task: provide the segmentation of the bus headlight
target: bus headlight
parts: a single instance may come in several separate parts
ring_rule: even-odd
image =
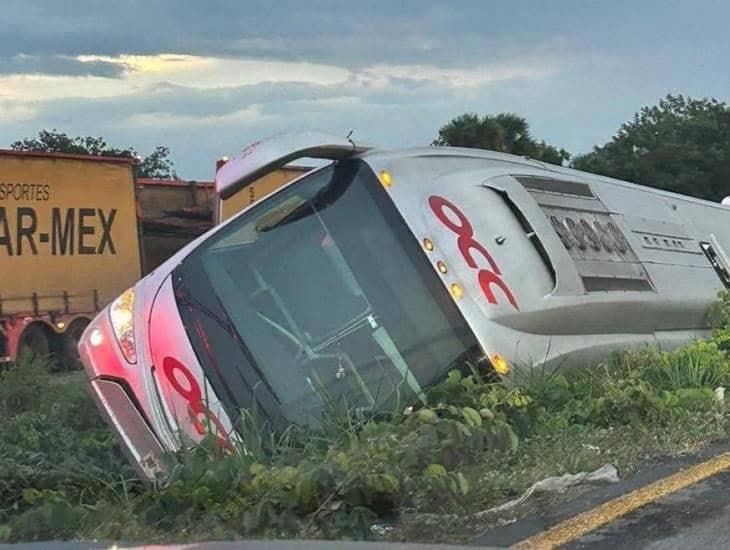
[[[130,288],[117,298],[110,306],[109,312],[112,328],[121,350],[126,360],[131,364],[135,364],[137,360],[136,351],[133,316],[134,310],[134,289]]]

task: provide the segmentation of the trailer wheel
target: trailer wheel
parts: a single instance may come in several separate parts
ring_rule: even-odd
[[[61,337],[61,362],[65,370],[79,370],[81,367],[80,357],[78,351],[78,344],[83,332],[90,322],[88,319],[75,319]]]
[[[46,357],[49,356],[51,349],[48,331],[42,323],[32,323],[25,328],[19,341],[17,355],[18,357],[29,354]]]

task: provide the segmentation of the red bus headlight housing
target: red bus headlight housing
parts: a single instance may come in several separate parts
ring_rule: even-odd
[[[110,306],[109,311],[110,319],[113,331],[122,352],[128,363],[133,364],[137,361],[133,319],[134,311],[134,300],[135,296],[134,289],[130,288],[113,301]]]

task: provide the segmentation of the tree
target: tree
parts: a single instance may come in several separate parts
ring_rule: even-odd
[[[168,147],[164,146],[157,146],[154,151],[144,158],[139,166],[139,172],[142,177],[146,177],[164,179],[177,179],[174,163],[170,158],[170,151]]]
[[[587,154],[576,157],[573,163],[575,168],[711,200],[718,201],[730,194],[730,109],[726,104],[715,99],[699,99],[669,94],[658,105],[642,108],[632,120],[622,125],[611,141]]]
[[[145,177],[165,179],[173,179],[177,177],[173,161],[170,158],[169,148],[159,145],[150,155],[141,159],[134,148],[130,147],[122,149],[109,146],[102,137],[71,137],[54,129],[54,130],[41,130],[36,138],[25,138],[11,144],[12,149],[22,151],[35,151],[102,156],[139,159],[140,163],[136,167],[136,173],[138,177]]]
[[[566,151],[547,144],[543,141],[538,141],[531,136],[528,123],[524,118],[512,113],[503,113],[496,115],[486,115],[482,117],[473,113],[465,113],[453,119],[439,129],[438,136],[431,145],[464,147],[486,149],[524,156],[554,164],[560,165],[565,161],[569,160],[570,154]]]

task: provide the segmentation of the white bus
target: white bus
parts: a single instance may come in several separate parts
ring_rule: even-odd
[[[395,399],[424,399],[424,389],[467,361],[507,378],[515,368],[589,363],[628,346],[650,344],[670,348],[707,333],[705,314],[719,291],[730,284],[730,209],[712,203],[509,155],[472,149],[432,148],[386,151],[358,146],[349,141],[316,134],[301,134],[255,143],[217,172],[216,191],[223,199],[270,171],[303,157],[325,158],[334,162],[299,178],[197,239],[121,296],[89,325],[79,347],[97,401],[134,461],[152,476],[157,456],[215,432],[222,445],[231,445],[239,410],[255,406],[271,421],[305,422],[323,407],[322,391],[368,410],[387,406]]]

